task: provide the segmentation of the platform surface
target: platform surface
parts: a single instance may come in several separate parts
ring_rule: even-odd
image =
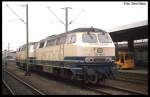
[[[136,68],[132,70],[116,70],[119,72],[124,72],[125,74],[125,72],[129,73],[142,74],[146,74],[144,75],[148,74],[148,68]]]

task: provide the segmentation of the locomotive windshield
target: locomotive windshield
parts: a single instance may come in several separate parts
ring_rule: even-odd
[[[109,34],[105,33],[95,34],[89,33],[91,34],[85,33],[82,35],[82,41],[86,43],[97,43],[98,40],[100,41],[102,43],[111,43],[112,41],[110,37],[109,38]],[[98,39],[97,41],[97,37]]]
[[[109,34],[104,33],[102,34],[98,34],[98,38],[100,42],[104,43],[108,43],[112,42],[111,37],[110,39]]]
[[[90,34],[84,33],[82,37],[83,42],[88,43],[97,43],[97,39],[96,34]]]

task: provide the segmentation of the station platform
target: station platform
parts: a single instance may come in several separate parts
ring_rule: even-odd
[[[148,70],[146,69],[134,69],[132,70],[116,70],[119,72],[128,73],[141,74],[147,75],[148,74]]]
[[[114,75],[117,80],[121,80],[135,83],[141,84],[148,85],[148,67],[135,67],[134,69],[130,70],[117,70],[114,74]]]

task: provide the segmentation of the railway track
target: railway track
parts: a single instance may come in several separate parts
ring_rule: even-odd
[[[125,88],[117,87],[104,85],[103,87],[109,88],[112,89],[119,91],[117,92],[121,91],[122,94],[123,92],[126,96],[126,94],[129,95],[145,95],[145,94],[138,91],[133,90]]]
[[[8,90],[10,91],[12,95],[45,95],[45,94],[32,86],[20,79],[11,73],[5,70],[6,71],[2,70],[2,78],[3,82]]]
[[[37,74],[43,77],[48,78],[48,79],[58,81],[64,84],[74,86],[80,88],[85,89],[96,92],[97,93],[99,93],[103,95],[145,95],[142,93],[137,92],[139,91],[134,91],[134,90],[132,91],[127,89],[115,87],[111,86],[113,87],[105,85],[103,85],[98,86],[91,84],[87,84],[80,82],[82,81],[77,81],[73,80],[71,81],[67,81],[61,78],[56,77],[48,74],[36,72],[37,73],[39,73]]]
[[[41,73],[37,72],[33,72],[35,73],[39,73],[37,74],[39,75],[46,78],[53,80],[55,80],[67,85],[71,85],[76,87],[83,88],[88,90],[93,91],[97,93],[99,93],[103,95],[146,95],[142,93],[134,90],[129,89],[121,88],[110,86],[104,85],[98,86],[80,83],[79,81],[79,83],[75,81],[65,81],[62,79],[57,77],[57,78],[48,74],[43,73],[39,72]]]
[[[8,86],[4,80],[2,80],[2,86],[3,84],[2,88],[2,92],[3,90],[2,94],[7,95],[14,95],[14,93],[10,87]]]
[[[105,95],[143,95],[143,94],[131,91],[127,90],[114,87],[106,86],[107,85],[103,85],[99,87],[88,86],[84,86],[84,88],[88,89],[92,91],[93,91],[104,94]]]
[[[147,95],[147,93],[140,91],[132,89],[126,87],[122,87],[114,85],[112,85],[106,83],[101,85],[86,84],[76,85],[75,83],[75,87],[76,86],[87,89],[93,91],[106,95]],[[113,84],[113,82],[111,83]]]
[[[133,83],[145,85],[148,85],[148,80],[146,79],[134,79],[126,77],[120,77],[115,79],[116,80],[123,81]]]
[[[139,84],[146,85],[148,85],[148,77],[147,80],[144,76],[144,78],[140,76],[141,77],[135,78],[134,78],[130,76],[130,77],[123,75],[124,76],[120,75],[117,75],[117,76],[114,80],[122,81],[127,82]],[[18,68],[23,70],[23,68],[16,66]]]
[[[128,75],[121,74],[117,74],[116,78],[114,79],[116,80],[128,82],[139,84],[146,85],[148,85],[148,75],[134,74],[135,75],[131,74],[133,75],[128,74]]]

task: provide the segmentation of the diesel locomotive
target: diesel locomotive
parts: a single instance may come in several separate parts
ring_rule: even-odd
[[[64,78],[71,79],[83,80],[84,81],[90,83],[98,84],[104,81],[108,78],[110,78],[113,74],[113,69],[115,57],[115,46],[108,32],[105,31],[97,28],[78,28],[73,30],[66,32],[68,33],[64,33],[57,35],[53,35],[41,40],[37,42],[29,43],[29,55],[27,59],[26,52],[26,45],[24,45],[18,48],[17,53],[16,60],[17,60],[16,64],[21,67],[26,68],[27,61],[30,69],[38,70],[38,71],[50,73]]]

